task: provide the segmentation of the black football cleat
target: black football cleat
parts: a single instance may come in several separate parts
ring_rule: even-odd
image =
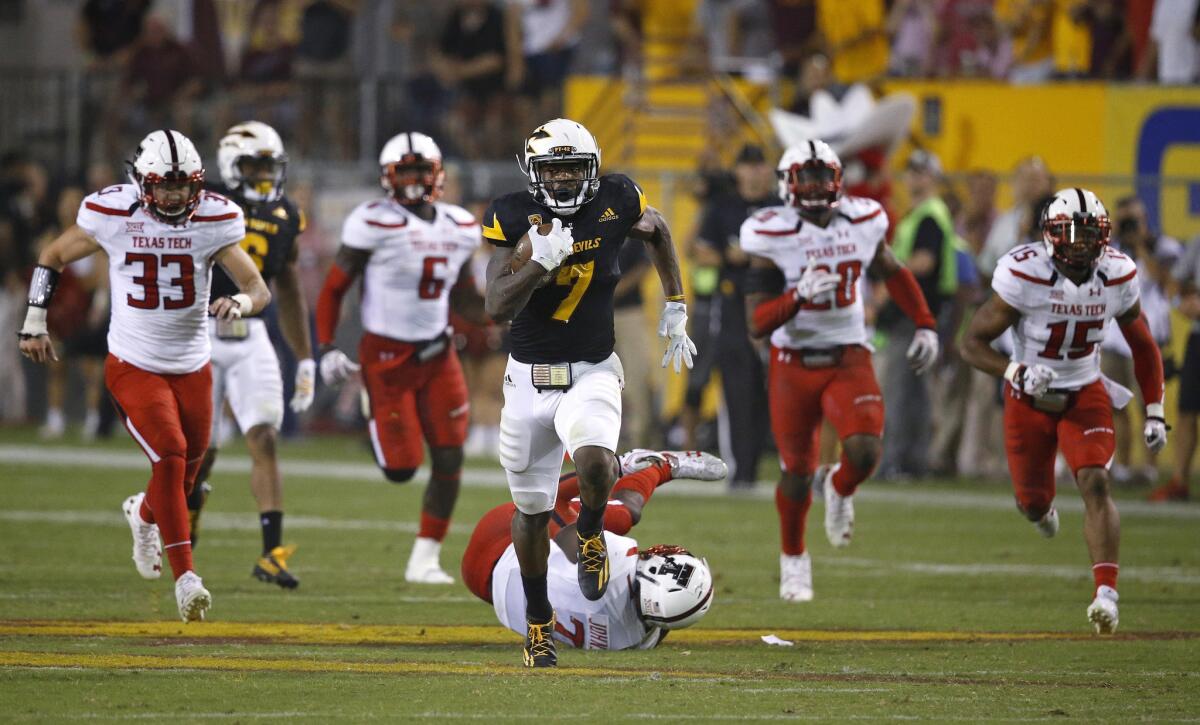
[[[602,598],[606,590],[610,573],[606,544],[602,531],[586,537],[578,533],[577,572],[580,589],[584,597],[593,602]]]
[[[212,489],[211,485],[206,482],[200,482],[195,484],[191,493],[187,496],[187,500],[192,546],[195,547],[198,541],[198,531],[201,511]]]
[[[523,659],[525,667],[538,668],[557,667],[556,647],[552,637],[555,627],[555,618],[552,616],[549,622],[543,623],[527,622],[528,627],[523,649]]]
[[[287,567],[287,560],[294,552],[296,547],[293,545],[277,547],[259,558],[252,572],[253,577],[263,582],[276,584],[285,589],[294,589],[298,587],[299,581],[290,572]]]

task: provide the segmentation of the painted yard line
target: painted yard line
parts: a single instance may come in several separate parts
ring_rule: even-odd
[[[510,644],[518,638],[516,634],[500,626],[362,625],[287,623],[217,622],[188,625],[176,622],[75,621],[68,620],[0,620],[0,636],[53,637],[93,637],[175,639],[190,641],[217,640],[250,640],[291,644],[391,645]],[[941,642],[1093,640],[1094,635],[1069,632],[997,632],[878,630],[799,630],[777,629],[772,632],[786,640],[805,642]],[[761,629],[722,629],[690,628],[672,633],[671,642],[677,644],[758,643],[760,635],[771,633]],[[1169,638],[1200,639],[1200,632],[1126,633],[1115,637],[1114,641]]]
[[[136,452],[118,452],[66,446],[0,445],[0,463],[63,466],[84,466],[144,472],[148,470],[145,456]],[[915,489],[905,485],[868,485],[855,495],[857,500],[909,506],[960,509],[1014,511],[1012,495],[989,492],[935,491]],[[281,469],[286,476],[295,477],[385,483],[376,466],[362,463],[285,460],[281,461]],[[1119,501],[1118,507],[1123,515],[1165,519],[1200,520],[1200,505],[1166,505],[1137,501]],[[730,495],[721,484],[679,481],[661,488],[655,495],[726,498]],[[473,487],[503,488],[508,486],[503,472],[497,463],[493,469],[466,468],[462,484]],[[251,468],[248,457],[224,456],[215,464],[219,472],[248,474]],[[1081,499],[1064,489],[1065,493],[1056,500],[1058,510],[1077,513],[1083,510]],[[774,499],[774,482],[763,481],[750,493],[737,495],[758,500]],[[423,467],[416,476],[420,479],[427,477],[428,469]],[[7,473],[5,477],[19,474]]]
[[[18,510],[0,511],[0,521],[19,523],[45,523],[75,525],[129,526],[119,511],[115,508],[111,510]],[[415,522],[354,519],[338,519],[319,516],[287,515],[287,528],[350,531],[378,531],[415,534],[419,531]],[[235,531],[260,532],[260,525],[256,517],[249,513],[234,514],[210,512],[204,514],[202,521],[203,531]],[[462,524],[452,524],[451,531],[469,534],[473,527]]]
[[[1081,566],[1024,564],[989,564],[985,563],[955,564],[916,561],[902,562],[874,559],[836,556],[828,563],[858,568],[884,570],[889,572],[902,571],[916,574],[940,576],[975,576],[1008,575],[1033,576],[1060,579],[1091,579],[1091,571]],[[1125,581],[1131,580],[1149,583],[1200,584],[1200,573],[1190,573],[1178,567],[1123,567],[1121,575]]]

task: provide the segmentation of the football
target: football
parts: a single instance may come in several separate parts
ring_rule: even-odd
[[[530,261],[532,254],[532,243],[527,233],[518,242],[510,259],[510,271],[516,273]],[[545,273],[538,283],[537,287],[544,287],[552,281],[555,275],[555,270],[550,270]],[[543,235],[549,233],[553,227],[551,223],[538,225],[538,232]]]

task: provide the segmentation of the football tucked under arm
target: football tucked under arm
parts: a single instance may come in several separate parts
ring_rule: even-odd
[[[528,264],[532,258],[534,249],[533,243],[528,233],[519,239],[509,260],[509,271],[515,274]],[[549,285],[556,275],[557,269],[545,271],[535,286],[539,288]],[[550,234],[554,225],[546,223],[537,226],[537,233],[544,236]]]

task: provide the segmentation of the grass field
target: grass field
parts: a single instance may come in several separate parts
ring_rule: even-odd
[[[715,604],[700,626],[672,634],[661,648],[650,652],[602,653],[561,650],[559,671],[530,673],[520,669],[520,639],[497,625],[492,610],[461,587],[419,587],[402,581],[423,486],[393,486],[375,474],[369,454],[357,439],[326,439],[284,444],[287,508],[284,540],[300,545],[293,561],[301,589],[287,593],[249,578],[260,541],[242,453],[235,445],[219,463],[195,561],[215,599],[208,623],[180,624],[169,580],[141,581],[129,560],[130,537],[118,505],[144,484],[149,466],[130,441],[43,446],[28,431],[7,429],[0,432],[0,715],[6,721],[125,720],[332,720],[413,719],[521,721],[533,719],[696,721],[793,719],[989,721],[1198,721],[1200,709],[1200,505],[1158,507],[1124,498],[1120,635],[1103,639],[1092,635],[1084,614],[1091,590],[1077,494],[1062,491],[1062,533],[1047,542],[1016,514],[1006,488],[944,482],[901,486],[867,483],[859,502],[854,546],[834,552],[823,539],[820,502],[813,506],[810,534],[817,600],[792,606],[777,599],[777,527],[770,491],[732,499],[704,484],[671,482],[651,502],[633,535],[643,543],[682,543],[708,558],[717,581]],[[442,562],[454,573],[471,526],[486,509],[508,498],[498,466],[479,460],[470,467]],[[759,637],[772,633],[794,642],[792,647],[766,646]]]

